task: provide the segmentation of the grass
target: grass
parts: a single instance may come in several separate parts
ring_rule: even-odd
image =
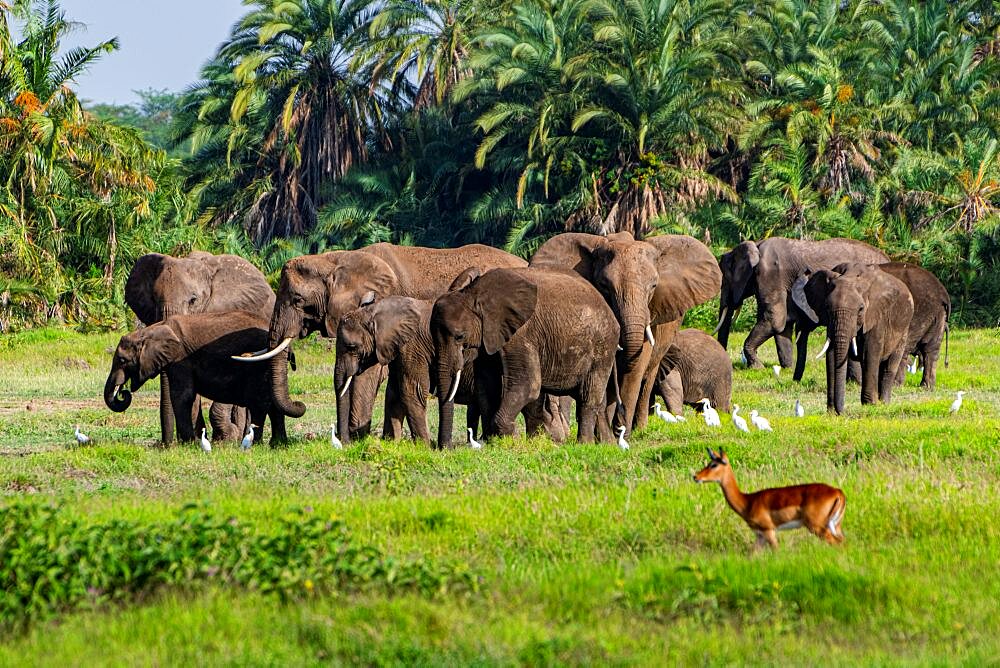
[[[310,577],[308,562],[279,596],[256,586],[211,579],[160,585],[116,600],[71,607],[4,633],[0,664],[313,664],[322,663],[495,665],[729,663],[780,664],[1000,663],[1000,534],[994,516],[1000,504],[1000,345],[997,331],[959,331],[952,336],[951,368],[940,368],[938,391],[922,392],[911,377],[889,406],[861,407],[853,388],[846,417],[826,416],[822,364],[811,361],[802,386],[764,370],[736,370],[734,400],[771,418],[775,433],[740,435],[723,415],[724,429],[711,431],[689,411],[685,425],[654,424],[633,436],[629,453],[608,445],[555,445],[542,438],[493,442],[481,451],[433,452],[423,445],[365,440],[337,452],[326,441],[333,418],[332,353],[323,341],[297,345],[299,370],[291,375],[292,392],[310,407],[302,420],[290,421],[291,447],[278,450],[257,446],[248,454],[227,443],[205,456],[195,445],[157,448],[156,383],[136,393],[131,411],[117,415],[105,409],[100,396],[116,336],[44,330],[0,339],[0,490],[8,508],[19,503],[54,503],[60,515],[86,526],[165,526],[192,500],[213,517],[232,518],[264,535],[276,535],[291,512],[306,512],[338,519],[356,542],[399,562],[452,566],[474,573],[479,586],[435,593],[396,586],[295,587]],[[847,544],[833,549],[801,531],[782,533],[780,551],[751,555],[752,534],[726,506],[717,487],[694,485],[689,474],[704,464],[706,446],[726,448],[743,489],[821,480],[845,489]],[[96,440],[92,447],[70,447],[76,422]],[[947,415],[956,389],[970,390],[959,415]],[[808,410],[805,419],[789,417],[797,396]]]

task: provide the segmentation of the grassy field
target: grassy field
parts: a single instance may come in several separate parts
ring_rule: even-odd
[[[775,433],[740,434],[723,415],[724,429],[711,431],[698,418],[681,425],[656,424],[633,436],[629,453],[608,445],[555,445],[543,439],[491,443],[481,451],[431,452],[428,446],[367,440],[337,452],[330,448],[332,351],[321,341],[298,346],[299,370],[291,375],[292,391],[310,407],[303,419],[289,423],[294,444],[280,451],[257,445],[249,454],[228,443],[207,455],[191,445],[157,449],[156,383],[136,393],[131,411],[117,415],[105,409],[100,394],[116,337],[48,330],[0,339],[0,484],[6,516],[0,556],[19,540],[53,563],[46,585],[18,580],[5,563],[1,665],[175,664],[296,665],[331,663],[451,665],[540,664],[997,664],[1000,660],[1000,448],[1000,332],[954,332],[950,369],[941,368],[937,392],[920,391],[912,377],[889,406],[861,407],[853,386],[846,417],[826,416],[822,363],[811,362],[802,386],[764,370],[737,370],[734,400],[771,418]],[[782,533],[780,551],[751,555],[752,532],[727,507],[717,486],[695,486],[690,473],[704,464],[706,446],[726,448],[744,490],[809,481],[825,481],[847,492],[846,545],[833,549],[802,531]],[[113,563],[59,562],[65,542],[92,535],[141,537],[159,529],[173,550],[187,531],[218,535],[238,524],[244,553],[236,560],[209,545],[197,554],[226,565],[222,572],[183,561],[142,551]],[[317,517],[319,530],[346,535],[339,562],[318,567],[317,552],[286,558],[299,545],[320,545],[325,536],[295,537],[295,526]],[[59,575],[103,571],[108,586],[65,590],[52,605],[40,592],[54,592]],[[138,587],[133,565],[155,559],[166,575]],[[95,446],[75,447],[72,435],[75,422],[94,438]],[[969,390],[960,415],[947,415],[956,389]],[[188,503],[196,501],[200,519],[177,523]],[[88,545],[81,551],[115,555],[115,545]],[[808,410],[804,420],[790,417],[797,396]],[[54,506],[50,513],[31,520],[37,504]],[[34,560],[16,566],[31,574]]]

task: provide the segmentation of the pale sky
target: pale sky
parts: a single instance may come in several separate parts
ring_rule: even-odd
[[[195,80],[202,65],[211,58],[219,44],[226,39],[234,23],[249,10],[238,0],[62,0],[61,5],[69,20],[86,24],[86,29],[73,34],[64,42],[63,47],[79,45],[91,46],[115,36],[120,39],[120,51],[106,55],[77,81],[77,93],[81,98],[95,102],[118,103],[131,103],[137,100],[132,91],[150,88],[180,91]]]

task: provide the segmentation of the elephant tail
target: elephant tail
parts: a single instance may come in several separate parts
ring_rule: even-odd
[[[949,366],[949,341],[950,325],[946,320],[945,325],[945,367],[948,368]]]

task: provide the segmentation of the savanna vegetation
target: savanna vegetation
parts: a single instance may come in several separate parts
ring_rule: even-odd
[[[747,2],[618,0],[250,1],[245,16],[204,66],[201,79],[177,96],[148,90],[134,109],[82,104],[73,76],[118,47],[114,38],[66,53],[59,44],[72,25],[55,0],[5,0],[0,6],[0,325],[9,330],[52,320],[109,327],[125,320],[119,285],[131,259],[148,250],[181,253],[193,247],[250,255],[272,276],[292,255],[383,241],[443,247],[481,241],[526,256],[543,240],[558,231],[686,232],[707,240],[720,251],[742,238],[846,236],[863,239],[931,269],[950,287],[961,322],[997,323],[1000,171],[1000,7],[995,2],[801,1]]]
[[[763,369],[736,372],[733,400],[770,418],[775,433],[740,434],[729,422],[712,431],[688,409],[684,425],[655,421],[632,437],[628,453],[610,445],[554,444],[543,438],[494,442],[482,449],[436,452],[425,446],[365,439],[338,451],[331,448],[333,354],[326,341],[298,345],[299,371],[290,375],[292,393],[310,406],[303,419],[291,421],[288,449],[220,443],[208,455],[193,446],[159,449],[155,381],[136,394],[131,411],[112,414],[97,400],[117,334],[79,334],[60,327],[7,336],[0,345],[0,636],[0,663],[21,665],[222,664],[618,665],[711,664],[993,664],[1000,660],[1000,533],[989,512],[1000,503],[1000,374],[996,332],[954,332],[950,368],[941,369],[935,394],[918,389],[914,375],[887,406],[861,407],[855,397],[843,419],[825,416],[824,365],[811,361],[802,386]],[[781,533],[779,550],[750,556],[753,534],[725,503],[716,485],[695,485],[690,475],[707,461],[705,446],[726,448],[744,490],[816,480],[836,485],[847,494],[846,544],[832,548],[802,530]],[[956,388],[969,390],[959,414],[947,415]],[[72,434],[78,422],[95,443],[78,448]],[[797,396],[806,408],[806,418],[790,417]]]

